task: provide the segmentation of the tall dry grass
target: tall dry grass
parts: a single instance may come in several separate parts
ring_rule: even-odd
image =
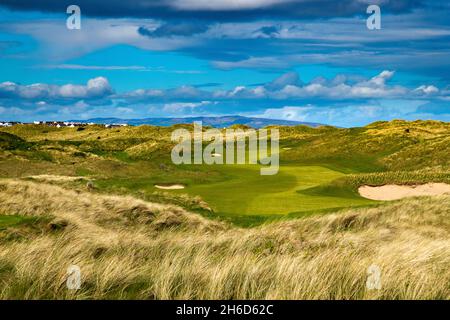
[[[39,299],[135,298],[144,299],[450,299],[450,197],[425,198],[405,200],[369,209],[349,210],[327,215],[274,223],[251,229],[242,229],[211,221],[176,207],[149,203],[129,197],[108,196],[67,190],[56,186],[23,181],[3,180],[0,184],[0,214],[15,214],[41,216],[51,220],[49,226],[63,226],[57,229],[50,227],[14,238],[2,238],[0,245],[0,298]],[[82,287],[76,291],[66,289],[67,266],[77,264],[82,271]],[[381,290],[366,289],[367,269],[372,263],[381,267]]]

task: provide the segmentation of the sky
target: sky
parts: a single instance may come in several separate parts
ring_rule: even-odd
[[[238,115],[321,123],[345,127],[363,126],[375,121],[397,119],[450,121],[450,7],[448,1],[412,0],[160,0],[99,1],[95,0],[1,0],[0,5],[0,120],[7,121],[67,120],[106,117],[128,118]],[[368,6],[374,4],[381,8],[381,29],[369,30],[366,25]],[[68,29],[66,8],[74,3],[81,9],[81,29]]]

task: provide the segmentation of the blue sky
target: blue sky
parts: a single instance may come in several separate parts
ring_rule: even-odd
[[[171,0],[151,1],[139,0],[117,1],[78,0],[74,2],[60,1],[2,0],[0,7],[0,120],[17,120],[22,121],[84,119],[100,117],[143,118],[233,114],[324,123],[341,126],[360,126],[379,120],[402,119],[430,119],[450,121],[450,5],[445,1],[342,0],[338,2],[329,0]],[[81,30],[66,29],[66,6],[76,3],[81,9]],[[378,4],[381,9],[381,30],[369,30],[366,26],[368,4]]]

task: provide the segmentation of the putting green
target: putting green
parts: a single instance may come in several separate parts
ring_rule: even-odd
[[[278,215],[296,212],[302,212],[366,204],[371,202],[357,196],[339,197],[315,195],[308,195],[296,192],[329,182],[344,175],[343,173],[319,166],[281,166],[278,174],[271,176],[261,176],[258,166],[240,165],[220,166],[220,171],[228,177],[225,181],[204,184],[190,185],[182,191],[195,195],[199,195],[216,211],[224,214],[255,215]]]

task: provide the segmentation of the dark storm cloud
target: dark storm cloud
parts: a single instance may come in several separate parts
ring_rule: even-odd
[[[370,1],[352,0],[287,0],[273,1],[267,0],[255,1],[253,6],[244,1],[240,2],[234,2],[223,0],[213,2],[202,0],[163,0],[159,1],[149,0],[131,0],[127,1],[117,0],[104,1],[94,0],[77,0],[76,4],[82,8],[82,13],[89,16],[104,17],[127,17],[173,19],[202,19],[219,21],[245,20],[259,18],[291,19],[296,18],[323,18],[351,16],[364,14],[368,4],[378,4],[382,6],[384,12],[399,13],[407,12],[414,8],[421,6],[424,0],[374,0]],[[73,0],[63,0],[59,1],[49,0],[2,0],[1,5],[18,10],[35,10],[45,12],[64,12],[69,5],[74,4]]]

